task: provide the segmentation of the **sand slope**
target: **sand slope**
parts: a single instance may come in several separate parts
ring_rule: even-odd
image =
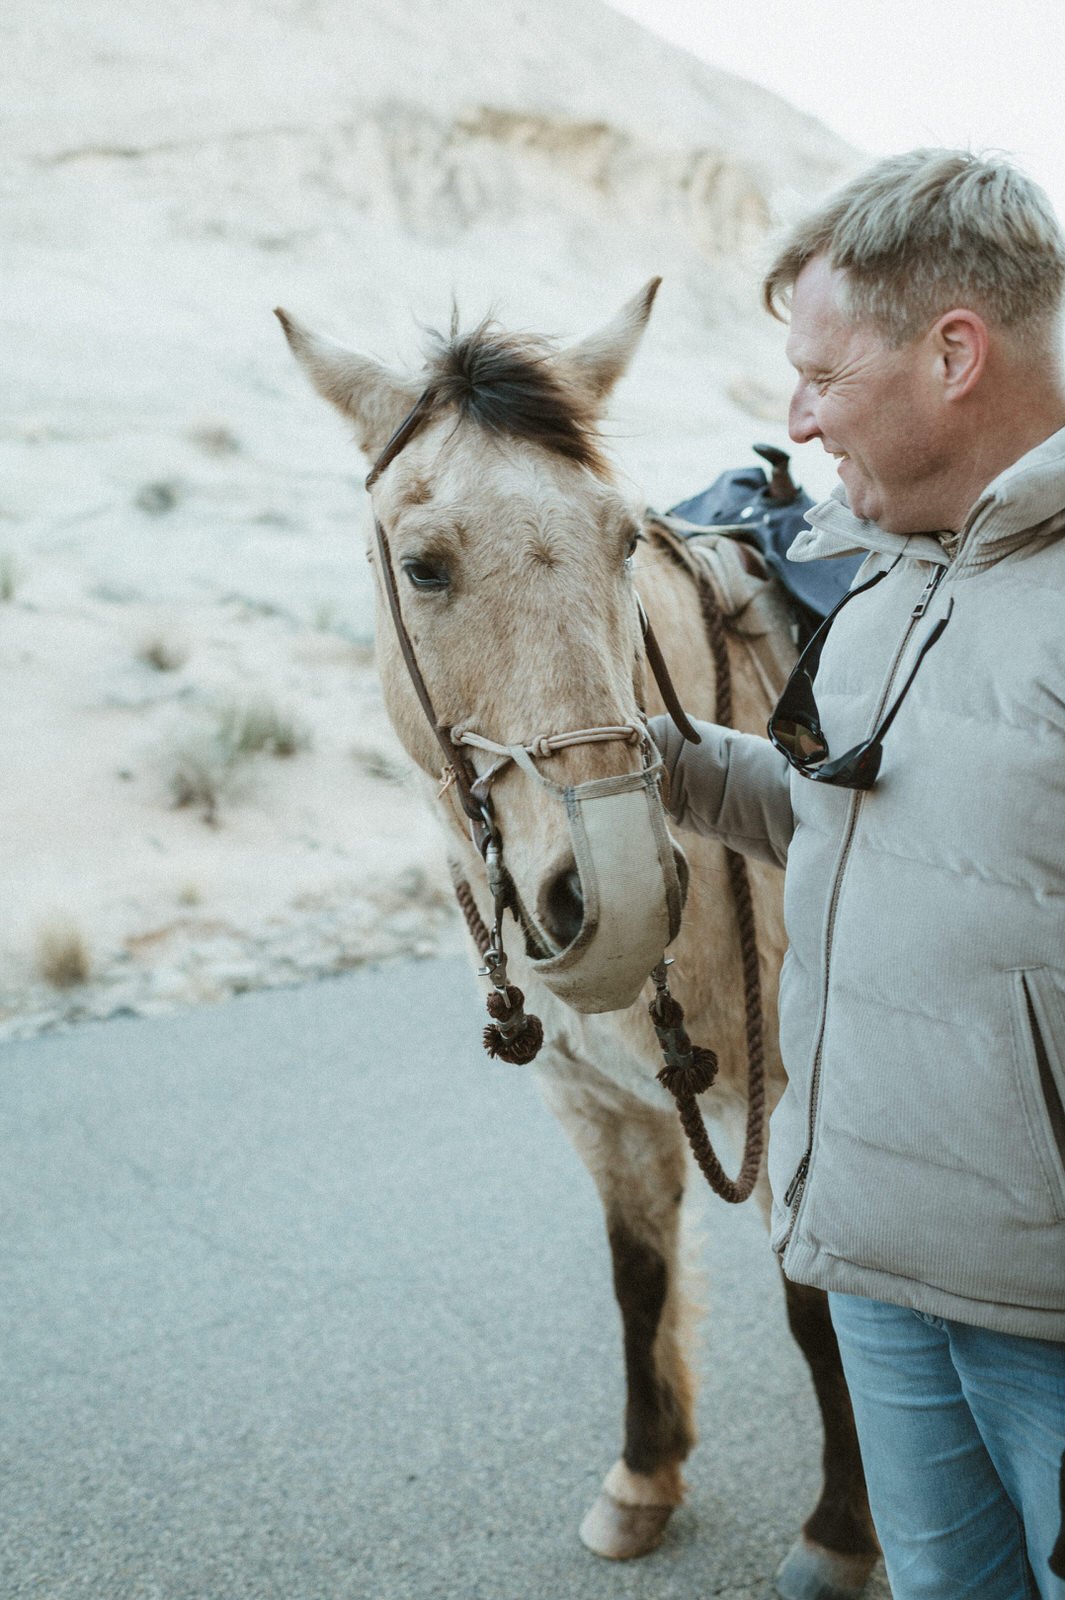
[[[458,940],[432,828],[383,715],[372,667],[370,579],[363,555],[363,465],[341,425],[306,389],[268,312],[279,301],[326,330],[394,360],[416,361],[420,324],[444,322],[453,294],[472,320],[493,304],[508,322],[568,336],[582,333],[656,271],[666,278],[649,337],[614,406],[615,457],[653,503],[666,505],[747,455],[752,437],[784,440],[782,336],[756,308],[755,271],[770,223],[850,169],[854,156],[821,126],[763,91],[684,56],[594,0],[405,0],[405,4],[191,0],[182,7],[10,0],[0,20],[3,385],[0,442],[0,732],[9,777],[0,800],[0,1030],[23,1033],[71,1016],[168,1006]],[[301,747],[292,755],[233,756],[233,721],[266,697]],[[89,979],[60,990],[41,976],[40,936],[67,928],[81,939]],[[174,806],[204,772],[216,798]],[[826,486],[823,463],[803,466],[814,488]]]

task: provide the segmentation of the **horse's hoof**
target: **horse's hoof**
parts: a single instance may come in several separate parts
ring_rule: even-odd
[[[792,1547],[781,1564],[767,1593],[766,1600],[858,1600],[877,1559],[874,1555],[866,1554],[851,1556],[829,1551],[800,1538]]]
[[[658,1547],[664,1535],[673,1506],[639,1506],[623,1504],[603,1489],[581,1523],[579,1532],[582,1542],[595,1554],[612,1560],[626,1560],[643,1556]]]

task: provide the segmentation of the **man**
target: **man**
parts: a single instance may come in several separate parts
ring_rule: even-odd
[[[1065,1598],[1065,1584],[1048,1565],[1059,1529],[1058,1473],[1065,1443],[1065,383],[1060,346],[1065,240],[1043,193],[1008,164],[953,151],[918,151],[880,162],[793,231],[764,280],[769,310],[790,302],[789,358],[798,373],[788,427],[796,442],[817,441],[838,460],[841,484],[790,552],[801,561],[859,551],[869,556],[831,626],[812,640],[770,723],[770,740],[704,725],[702,746],[685,745],[665,718],[656,721],[676,819],[747,853],[785,863],[788,951],[781,978],[781,1038],[789,1085],[772,1119],[769,1164],[774,1196],[773,1244],[791,1278],[827,1289],[854,1404],[874,1513],[895,1600]]]

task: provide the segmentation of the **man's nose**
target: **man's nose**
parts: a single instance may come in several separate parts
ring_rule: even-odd
[[[790,438],[796,443],[806,443],[820,437],[820,430],[816,421],[809,384],[799,381],[793,393],[789,407],[788,429]]]

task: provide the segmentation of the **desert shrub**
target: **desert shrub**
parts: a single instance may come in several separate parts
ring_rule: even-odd
[[[142,485],[133,500],[139,509],[152,516],[163,516],[177,507],[183,497],[183,486],[175,480],[158,480]]]
[[[0,601],[8,602],[13,599],[21,580],[21,574],[18,564],[9,552],[0,552]]]
[[[258,697],[245,703],[229,703],[221,707],[218,714],[219,737],[239,757],[263,753],[285,759],[310,746],[310,732],[292,715],[283,711],[268,698]]]
[[[144,639],[136,651],[136,659],[160,672],[169,672],[179,670],[188,659],[188,650],[180,643],[157,634]]]
[[[357,765],[366,775],[379,781],[396,784],[403,784],[408,780],[410,773],[409,767],[404,761],[377,747],[355,746],[352,751],[352,755]]]
[[[235,777],[236,758],[233,752],[225,747],[212,730],[202,729],[185,737],[168,754],[165,761],[167,786],[173,806],[177,809],[194,807],[200,810],[206,822],[213,825],[217,822],[219,805],[232,791]]]
[[[266,754],[283,760],[310,746],[310,732],[292,715],[285,712],[264,696],[242,703],[231,701],[218,706],[201,727],[185,734],[164,755],[164,776],[174,808],[197,807],[208,824],[217,824],[220,802],[233,796],[255,757]]]
[[[36,963],[39,974],[53,987],[61,989],[72,988],[87,982],[91,974],[91,958],[87,941],[79,928],[71,922],[59,921],[40,929],[36,942]]]
[[[231,456],[240,452],[242,447],[239,438],[226,424],[205,424],[190,431],[188,437],[208,455],[219,457]]]

